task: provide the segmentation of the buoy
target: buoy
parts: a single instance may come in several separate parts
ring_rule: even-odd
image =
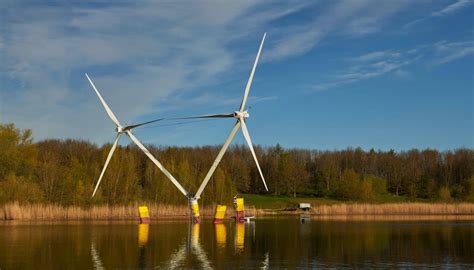
[[[226,205],[219,205],[219,203],[216,207],[214,220],[214,224],[218,224],[222,223],[225,217],[226,209]]]
[[[200,222],[200,217],[198,201],[195,199],[191,199],[191,208],[192,220],[194,224],[199,224]]]
[[[147,206],[140,206],[138,207],[140,222],[142,224],[149,224],[150,222],[150,217],[149,213],[148,208]]]

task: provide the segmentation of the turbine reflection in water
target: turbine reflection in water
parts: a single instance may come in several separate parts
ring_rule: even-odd
[[[91,255],[94,267],[94,269],[98,270],[102,270],[105,269],[103,265],[102,261],[98,252],[95,246],[95,241],[93,238],[91,241]]]
[[[177,251],[173,253],[167,265],[167,269],[181,269],[185,263],[186,259],[192,255],[196,256],[200,264],[200,268],[205,269],[213,269],[205,251],[200,244],[200,224],[190,224],[189,234],[187,239],[180,247]]]

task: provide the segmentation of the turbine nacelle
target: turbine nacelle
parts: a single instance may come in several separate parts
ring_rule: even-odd
[[[247,112],[249,111],[236,111],[233,113],[233,117],[237,119],[246,119],[250,117],[249,113]]]

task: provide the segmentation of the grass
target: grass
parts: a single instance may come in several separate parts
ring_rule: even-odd
[[[242,194],[246,205],[254,205],[258,209],[277,209],[292,208],[296,207],[300,203],[311,203],[311,205],[327,205],[339,203],[341,202],[336,200],[326,198],[306,197],[298,197],[278,196],[262,195],[246,194]]]
[[[340,204],[351,203],[358,203],[356,202],[349,202],[332,199],[328,198],[320,197],[297,197],[266,195],[244,194],[243,195],[246,204],[250,205],[254,205],[257,209],[276,209],[293,208],[297,207],[299,203],[309,203],[313,206],[326,205]],[[414,201],[402,196],[397,196],[389,194],[384,195],[379,195],[369,202],[371,204],[394,203],[422,202],[431,203],[428,201],[418,200]]]

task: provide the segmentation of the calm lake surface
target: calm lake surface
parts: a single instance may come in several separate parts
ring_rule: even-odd
[[[299,217],[286,218],[262,218],[246,224],[236,224],[230,221],[217,226],[206,220],[201,225],[190,225],[188,221],[154,221],[149,225],[139,225],[135,222],[80,222],[58,223],[0,223],[0,269],[150,269],[197,268],[217,269],[246,268],[250,269],[297,268],[359,268],[380,267],[423,268],[431,267],[440,268],[459,268],[472,269],[474,265],[474,221],[336,221],[310,220],[302,223]]]

